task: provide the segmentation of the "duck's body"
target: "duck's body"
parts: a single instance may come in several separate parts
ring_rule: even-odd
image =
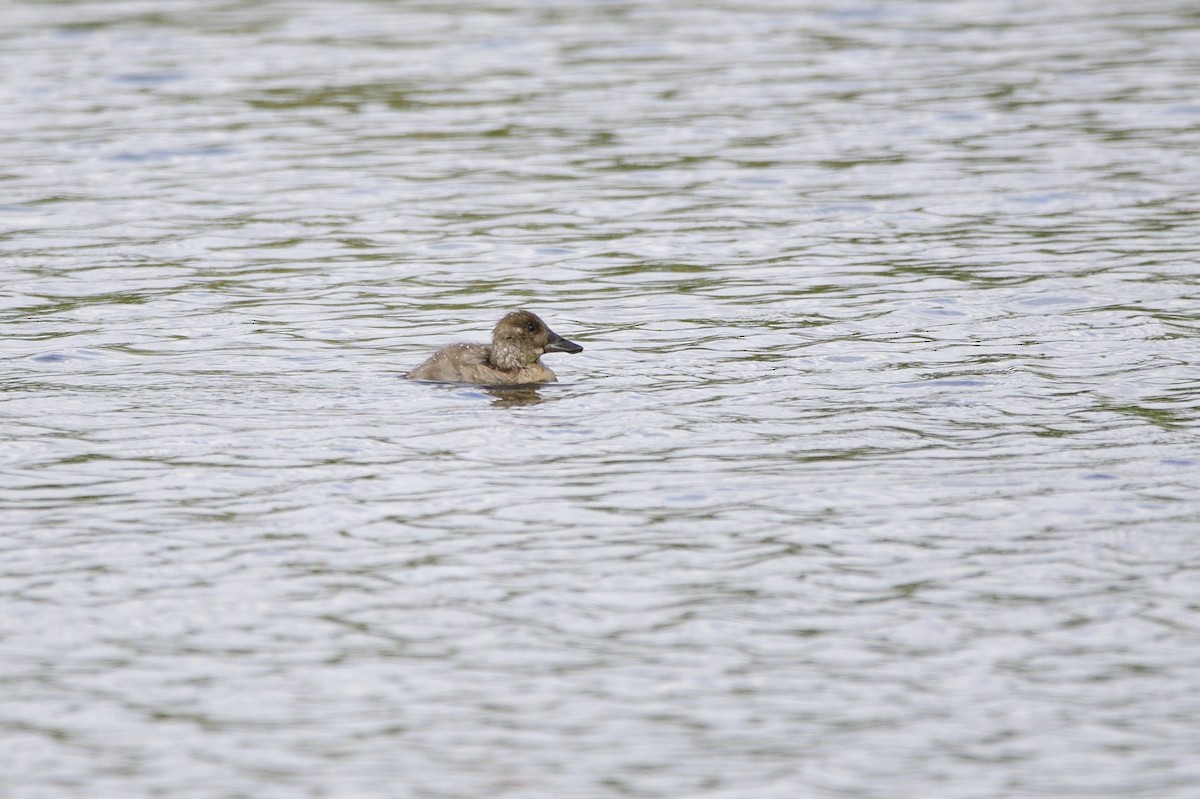
[[[404,375],[406,379],[491,385],[514,385],[556,382],[556,374],[540,362],[541,355],[548,352],[578,353],[582,347],[557,335],[536,315],[528,311],[515,311],[505,316],[493,329],[492,344],[454,344],[439,350],[416,368]]]
[[[406,379],[470,383],[486,385],[521,384],[556,382],[556,374],[539,361],[515,369],[503,370],[492,365],[489,359],[492,347],[480,344],[460,343],[442,348],[420,365],[405,375]]]

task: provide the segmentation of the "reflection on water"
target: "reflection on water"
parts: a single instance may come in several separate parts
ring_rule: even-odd
[[[1171,0],[1137,5],[737,3],[184,3],[13,2],[5,6],[0,267],[5,374],[0,379],[0,794],[6,796],[706,797],[1198,796],[1197,545],[1195,241],[1200,32],[1191,5]],[[534,387],[416,385],[397,376],[448,339],[473,338],[513,307],[529,307],[589,348],[556,368],[563,383]]]
[[[484,387],[484,391],[493,398],[491,403],[493,407],[503,408],[535,405],[544,402],[536,386],[518,386],[516,387]]]
[[[469,400],[477,398],[491,398],[491,406],[499,408],[517,407],[540,404],[544,401],[537,385],[515,385],[493,386],[476,385],[466,386],[462,384],[431,381],[414,381],[415,385],[423,386],[428,389],[452,392],[456,397]]]

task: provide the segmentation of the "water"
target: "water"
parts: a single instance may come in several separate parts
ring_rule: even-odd
[[[1195,797],[1200,790],[1200,491],[1197,281],[1200,19],[1188,2],[1009,3],[315,2],[8,2],[0,39],[0,267],[0,384],[0,795],[40,797],[863,797]],[[546,358],[562,382],[521,392],[412,384],[397,377],[443,343],[482,338],[505,310],[529,306],[586,352]]]

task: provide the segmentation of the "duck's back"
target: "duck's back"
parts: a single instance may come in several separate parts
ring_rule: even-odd
[[[483,370],[492,371],[487,365],[487,347],[483,345],[462,343],[448,346],[436,352],[421,364],[405,375],[406,379],[461,382],[476,382],[475,375]]]
[[[489,349],[486,345],[463,343],[449,346],[438,351],[417,367],[403,376],[407,379],[481,384],[488,385],[521,384],[544,382],[554,382],[556,378],[553,372],[538,362],[514,371],[502,371],[491,366],[488,361]]]

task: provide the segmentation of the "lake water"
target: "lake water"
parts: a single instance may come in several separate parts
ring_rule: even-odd
[[[1198,797],[1200,786],[1200,17],[1193,2],[566,2],[13,2],[3,7],[0,64],[0,794],[7,799],[87,797],[418,799]],[[561,383],[515,391],[409,383],[398,376],[449,341],[482,340],[504,311],[528,307],[586,351],[546,357]]]

